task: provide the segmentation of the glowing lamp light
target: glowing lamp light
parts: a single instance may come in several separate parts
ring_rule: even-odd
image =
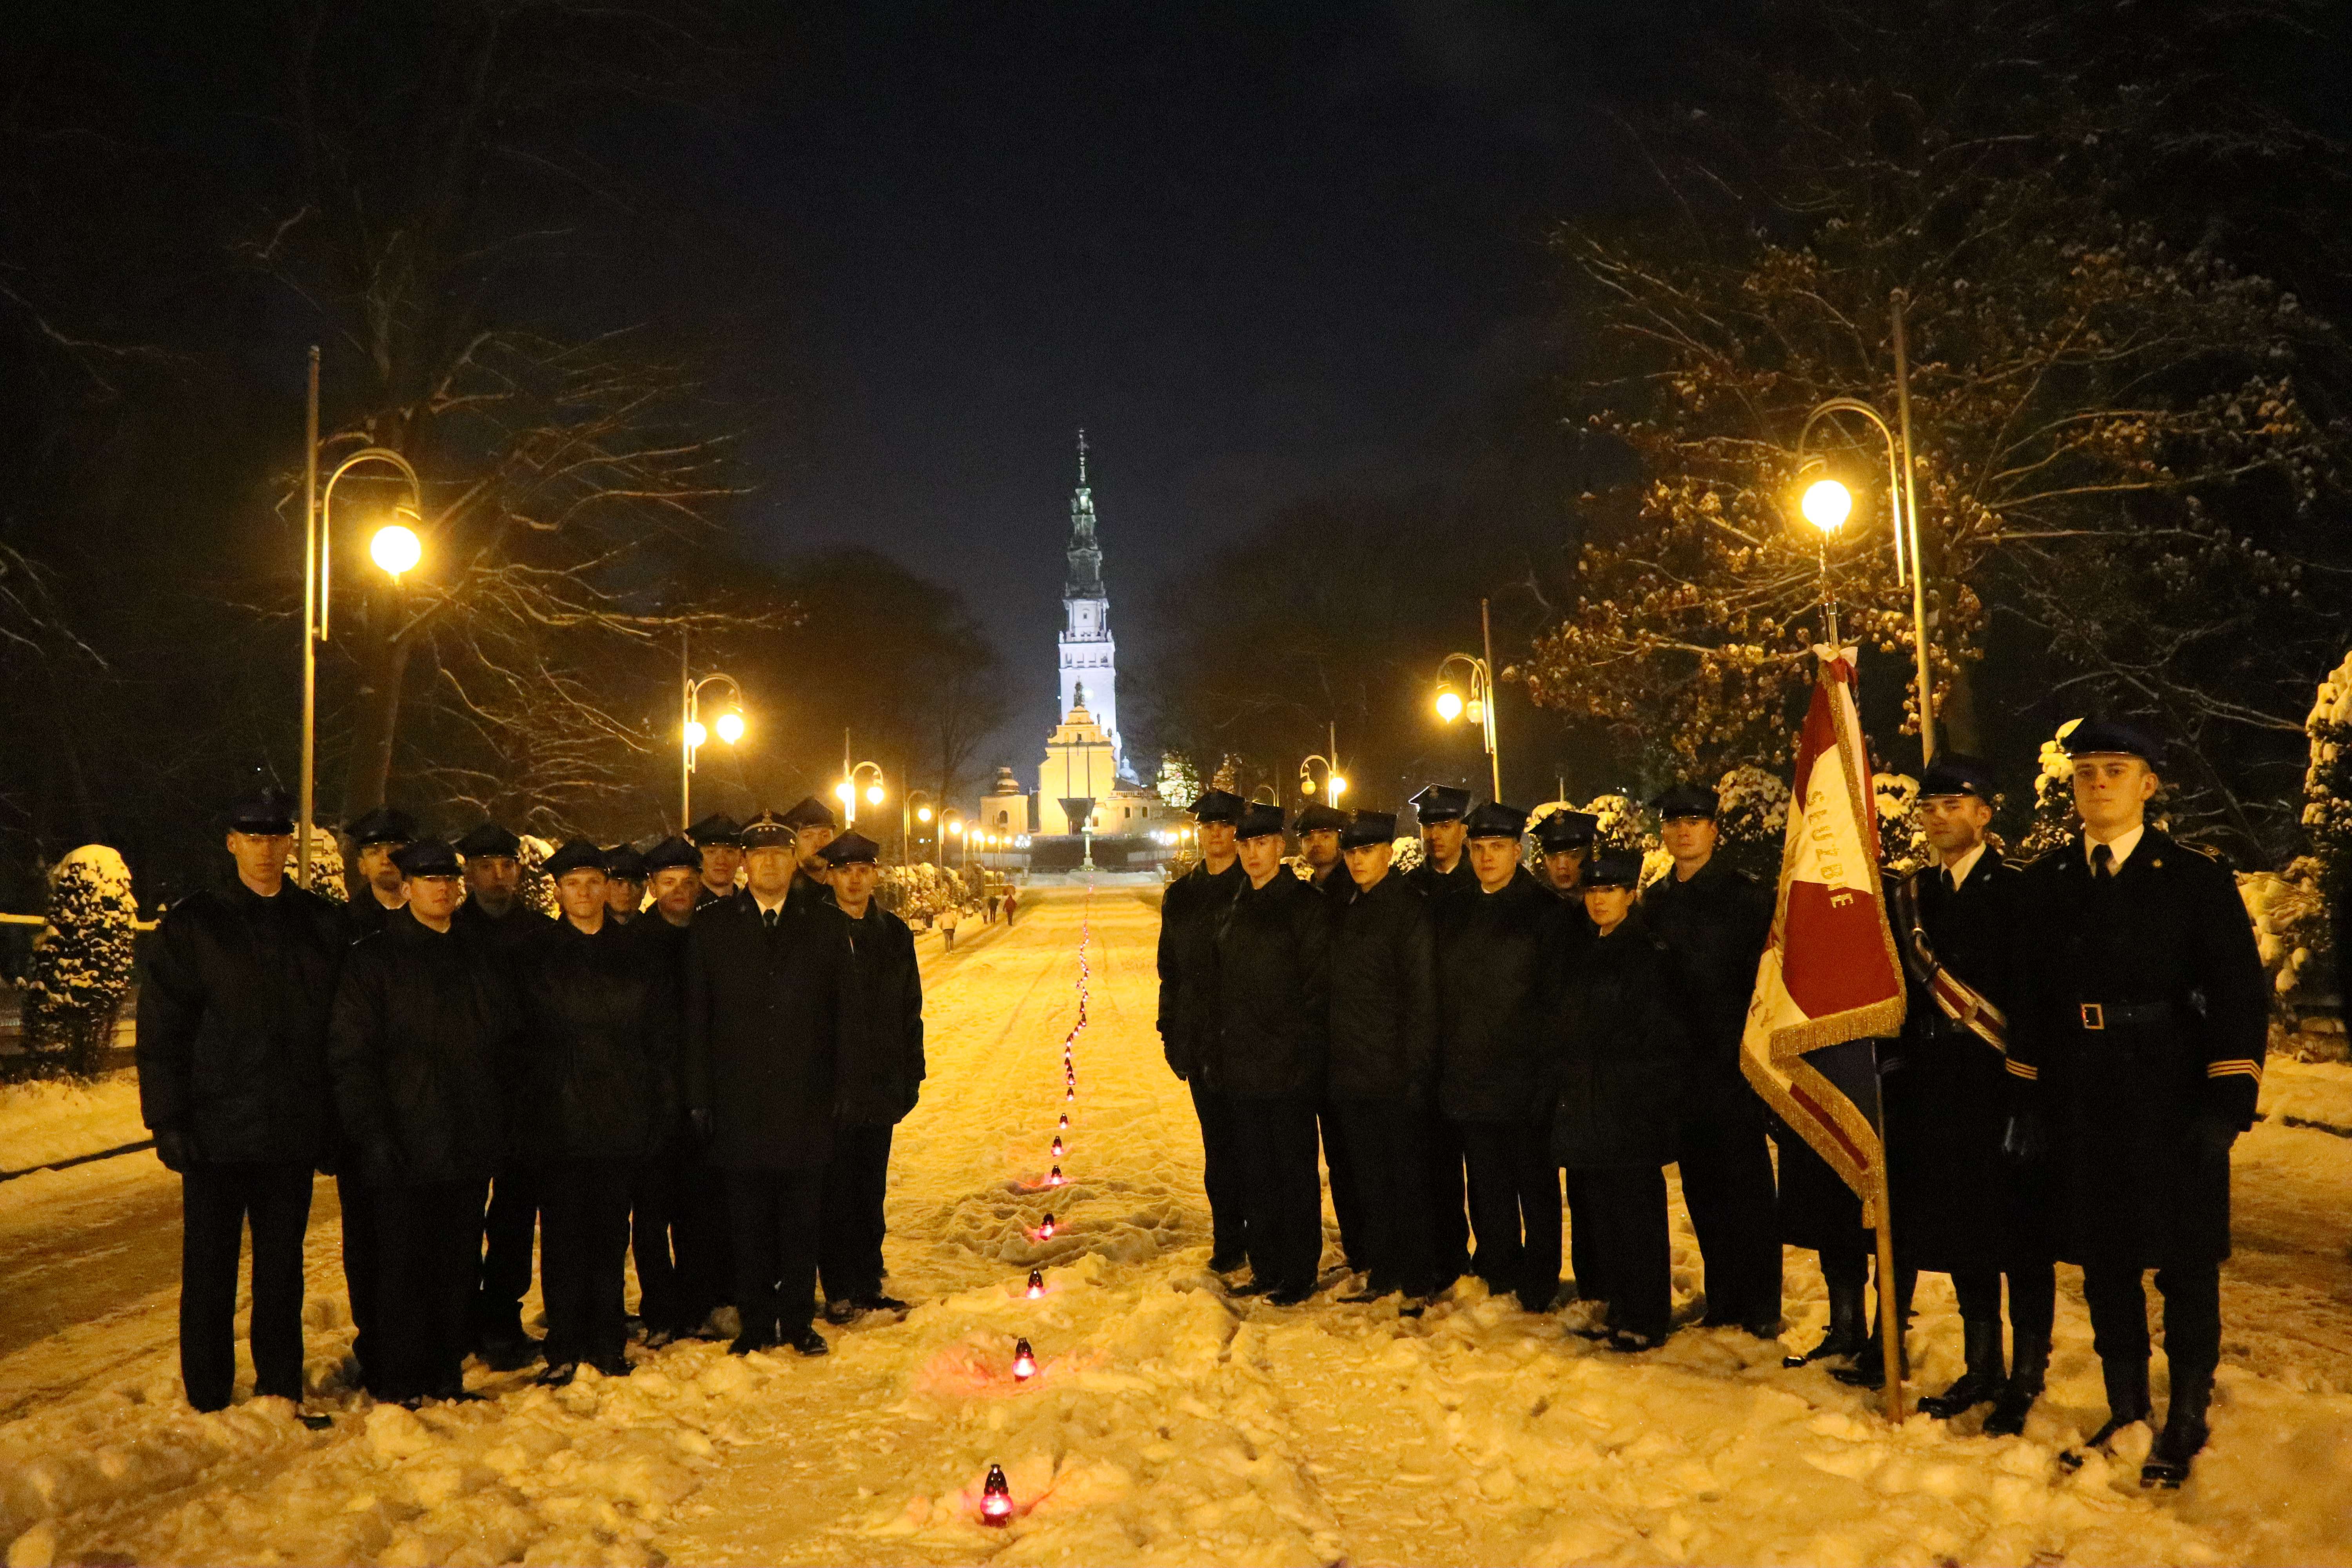
[[[717,725],[717,731],[720,739],[730,745],[740,742],[746,731],[745,720],[740,712],[730,711],[719,716]]]
[[[1051,1239],[1055,1233],[1055,1220],[1049,1211],[1044,1217],[1040,1229],[1040,1237],[1044,1239]]]
[[[1486,705],[1482,700],[1474,699],[1466,704],[1464,710],[1464,716],[1470,723],[1483,723],[1485,716]]]
[[[917,820],[925,823],[931,822],[933,814],[929,806],[926,805],[918,808],[915,814]]]
[[[1851,493],[1843,484],[1832,479],[1823,479],[1808,487],[1801,499],[1801,509],[1806,520],[1825,534],[1835,534],[1849,518],[1853,505]]]
[[[691,721],[685,726],[685,739],[688,750],[699,749],[709,739],[708,729],[698,721]]]
[[[421,541],[415,531],[404,524],[394,523],[378,530],[371,542],[371,557],[379,567],[396,581],[417,565],[421,559]]]
[[[964,824],[960,820],[951,822],[947,825],[947,830],[951,837],[962,837],[965,831]]]
[[[1030,1273],[1024,1293],[1027,1299],[1032,1300],[1041,1299],[1045,1292],[1045,1289],[1041,1271],[1034,1268]]]
[[[854,803],[855,797],[854,785],[845,781],[835,787],[835,794],[845,805]]]
[[[982,1523],[1001,1528],[1009,1523],[1013,1510],[1008,1482],[999,1464],[992,1463],[984,1483],[981,1510]]]
[[[1058,1125],[1062,1130],[1067,1130],[1070,1125],[1069,1117],[1066,1111],[1060,1115]]]
[[[1062,1157],[1066,1152],[1063,1139],[1057,1134],[1053,1141],[1051,1151],[1052,1155],[1056,1159]]]
[[[1075,1100],[1075,1089],[1074,1083],[1066,1089],[1066,1100]]]
[[[1334,802],[1349,789],[1348,781],[1342,776],[1334,774],[1328,781],[1328,797]]]
[[[1038,1368],[1029,1342],[1024,1339],[1017,1340],[1011,1369],[1015,1381],[1025,1382],[1036,1374]]]
[[[1049,1175],[1048,1185],[1052,1187],[1058,1187],[1065,1184],[1065,1178],[1057,1164],[1053,1167]]]
[[[1464,701],[1460,695],[1449,688],[1441,689],[1435,700],[1435,710],[1442,721],[1451,722],[1461,717],[1465,710]]]
[[[885,797],[885,790],[878,784],[869,785],[866,792],[866,798],[869,804],[881,804]]]

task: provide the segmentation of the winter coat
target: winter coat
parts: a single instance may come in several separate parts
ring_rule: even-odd
[[[1677,881],[1672,873],[1643,890],[1641,906],[1648,929],[1674,955],[1686,985],[1694,1041],[1687,1079],[1686,1118],[1762,1122],[1763,1107],[1744,1077],[1739,1061],[1740,1039],[1773,913],[1772,893],[1717,855],[1688,880]]]
[[[188,1134],[194,1159],[209,1163],[259,1162],[332,1163],[337,1142],[325,1053],[327,1027],[349,930],[341,907],[289,881],[271,898],[257,896],[240,881],[194,894],[172,908],[161,922],[139,995],[135,1050],[143,1120],[148,1128]]]
[[[845,1044],[838,1097],[841,1121],[847,1124],[876,1127],[894,1125],[914,1108],[926,1073],[922,990],[911,931],[901,918],[870,902],[864,917],[855,920],[835,910],[850,949],[849,1006],[845,1026]]]
[[[1278,869],[1261,889],[1244,884],[1220,911],[1214,937],[1215,979],[1213,1033],[1200,1068],[1206,1087],[1216,1092],[1247,1100],[1318,1098],[1324,1092],[1329,1028],[1329,920],[1323,895],[1286,869]]]
[[[2252,925],[2228,868],[2150,826],[2113,879],[2095,882],[2079,837],[2024,868],[2011,952],[2017,982],[2008,1070],[2048,1129],[2050,1185],[2062,1260],[2150,1267],[2226,1258],[2231,1251],[2229,1160],[2201,1135],[2200,1124],[2237,1131],[2252,1124],[2267,1047],[2267,990]]]
[[[344,962],[328,1040],[328,1059],[350,1161],[372,1183],[408,1186],[487,1179],[497,1173],[507,1152],[508,1092],[503,1080],[519,1050],[523,1015],[512,980],[476,944],[430,928],[402,910],[354,946]]]
[[[1215,987],[1215,928],[1221,914],[1245,880],[1237,860],[1213,877],[1202,862],[1169,885],[1163,898],[1157,958],[1160,986],[1157,1023],[1167,1061],[1179,1079],[1189,1079],[1199,1068],[1213,1036]]]
[[[670,1128],[677,1103],[677,1065],[681,1027],[679,986],[659,947],[609,919],[592,935],[565,920],[550,923],[520,953],[514,972],[523,1013],[523,1036],[509,1080],[512,1153],[518,1161],[639,1160],[655,1152]]]
[[[1596,932],[1566,968],[1549,1035],[1550,1058],[1543,1085],[1550,1103],[1550,1149],[1554,1162],[1569,1169],[1661,1166],[1676,1159],[1681,1094],[1691,1035],[1680,1000],[1678,967],[1636,910],[1606,936]]]
[[[1522,868],[1503,889],[1490,894],[1479,887],[1445,899],[1436,910],[1439,1011],[1439,1106],[1455,1121],[1526,1123],[1540,1121],[1549,1108],[1540,1100],[1538,1080],[1546,1053],[1544,1015],[1565,953],[1566,927],[1558,900]]]
[[[1427,856],[1404,874],[1407,881],[1432,901],[1433,907],[1446,896],[1477,891],[1479,887],[1465,845],[1452,871],[1442,873]]]
[[[346,906],[349,939],[354,943],[384,929],[394,916],[405,914],[405,906],[389,909],[381,903],[371,888],[362,885]]]
[[[1398,1101],[1426,1099],[1434,1081],[1437,1050],[1437,979],[1434,929],[1425,898],[1402,876],[1388,875],[1368,890],[1360,889],[1342,872],[1326,882],[1329,923],[1329,1055],[1327,1092],[1333,1099]]]
[[[712,1113],[711,1161],[727,1170],[821,1170],[830,1156],[845,1053],[850,953],[841,915],[830,907],[787,900],[777,928],[767,929],[755,899],[746,893],[698,910],[690,931],[687,969],[685,1091],[688,1106]]]
[[[492,917],[471,897],[461,902],[452,916],[451,932],[481,948],[500,963],[516,963],[520,951],[554,923],[550,918],[527,907],[518,895],[504,916]]]

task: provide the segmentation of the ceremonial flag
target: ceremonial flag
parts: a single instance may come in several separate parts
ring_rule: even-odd
[[[1906,1006],[1901,964],[1884,900],[1872,781],[1855,700],[1854,649],[1815,647],[1819,674],[1800,740],[1774,921],[1759,966],[1742,1041],[1742,1068],[1760,1096],[1862,1197],[1866,1225],[1878,1226],[1886,1206],[1874,1039],[1898,1034]]]

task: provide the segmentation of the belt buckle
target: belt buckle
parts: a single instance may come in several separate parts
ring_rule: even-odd
[[[2082,1026],[2087,1031],[2103,1031],[2105,1027],[2102,1005],[2096,1004],[2083,1004],[2078,1006]]]

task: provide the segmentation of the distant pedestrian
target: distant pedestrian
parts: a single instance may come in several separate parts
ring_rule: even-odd
[[[993,926],[997,913],[997,900],[983,889],[980,901],[984,924]]]
[[[1009,931],[1013,924],[1019,900],[1015,890],[1008,886],[1003,895],[1002,905],[1004,921]]]
[[[956,932],[961,920],[961,911],[954,903],[950,901],[942,910],[938,919],[938,926],[943,936],[944,951],[951,953],[954,948]]]

